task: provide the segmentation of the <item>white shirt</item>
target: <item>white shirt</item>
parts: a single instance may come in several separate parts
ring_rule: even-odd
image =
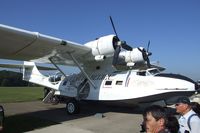
[[[188,119],[192,114],[197,114],[192,110],[191,110],[184,115],[179,118],[179,124],[180,128],[179,129],[179,133],[184,133],[185,131],[186,130],[191,132],[189,133],[200,133],[200,118],[197,116],[192,116],[190,120],[191,131],[189,128],[187,123]]]

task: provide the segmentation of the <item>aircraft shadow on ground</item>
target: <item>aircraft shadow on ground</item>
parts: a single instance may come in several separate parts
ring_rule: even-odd
[[[26,132],[35,130],[41,128],[47,127],[49,126],[58,124],[72,120],[84,118],[84,117],[95,116],[96,113],[101,113],[103,114],[109,112],[128,113],[139,114],[142,112],[133,107],[122,107],[113,105],[94,103],[81,103],[80,106],[81,110],[79,114],[72,115],[68,115],[65,108],[62,107],[58,108],[53,108],[45,110],[32,112],[21,114],[6,116],[4,124],[4,133],[14,133],[12,132],[19,133]]]
[[[5,122],[4,128],[4,133],[11,133],[16,132],[14,133],[19,133],[36,130],[37,129],[47,127],[49,126],[58,124],[72,120],[79,119],[86,117],[93,116],[95,117],[95,114],[99,113],[104,115],[106,113],[111,112],[122,113],[137,114],[141,114],[143,111],[143,109],[137,107],[139,106],[132,107],[111,105],[110,104],[92,103],[81,103],[80,106],[81,110],[79,114],[72,115],[68,115],[65,108],[62,107],[58,108],[51,108],[46,110],[38,111],[27,113],[9,116],[6,117]]]

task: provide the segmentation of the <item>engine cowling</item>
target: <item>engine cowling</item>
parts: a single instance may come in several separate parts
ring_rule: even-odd
[[[139,48],[133,48],[132,51],[124,51],[120,53],[119,57],[125,59],[123,60],[127,63],[128,67],[130,64],[135,65],[133,64],[138,63],[145,62],[145,60],[141,51],[139,50],[137,49]]]
[[[119,40],[115,35],[109,35],[107,36],[101,37],[96,40],[86,43],[85,46],[92,48],[92,53],[94,57],[95,55],[95,60],[98,60],[101,55],[101,57],[105,56],[105,57],[109,55],[112,55],[114,52],[116,48],[115,46],[116,44]]]

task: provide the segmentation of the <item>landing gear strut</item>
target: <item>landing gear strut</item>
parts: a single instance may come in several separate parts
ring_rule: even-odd
[[[44,95],[43,102],[48,103],[53,103],[51,104],[55,105],[59,103],[59,98],[55,95],[54,94],[55,91],[53,91],[49,88],[45,87],[44,90]]]

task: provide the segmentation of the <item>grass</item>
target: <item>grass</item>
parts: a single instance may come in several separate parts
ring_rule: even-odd
[[[42,119],[41,118],[32,116],[30,113],[26,113],[28,114],[20,114],[8,116],[5,117],[4,125],[4,129],[3,132],[6,133],[20,133],[35,130],[33,129],[37,129],[45,127],[52,125],[59,124],[48,120]],[[26,102],[31,101],[41,100],[43,97],[43,87],[0,87],[0,103]]]
[[[22,102],[33,101],[40,100],[43,96],[43,87],[0,87],[0,103],[5,103],[18,102]]]

